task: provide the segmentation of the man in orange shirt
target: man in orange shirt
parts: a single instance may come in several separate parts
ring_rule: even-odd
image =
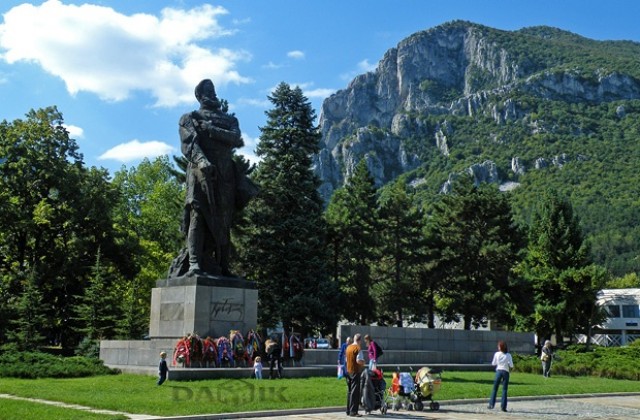
[[[346,375],[348,387],[347,400],[347,415],[354,417],[362,417],[358,412],[361,396],[360,384],[361,380],[361,375],[365,362],[361,352],[361,334],[355,334],[353,338],[353,343],[347,347],[345,359],[346,359]]]

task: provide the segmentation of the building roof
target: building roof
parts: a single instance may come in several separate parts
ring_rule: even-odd
[[[628,288],[626,289],[604,289],[598,292],[597,296],[597,300],[599,304],[616,303],[621,304],[625,303],[632,304],[636,304],[640,303],[640,288]]]

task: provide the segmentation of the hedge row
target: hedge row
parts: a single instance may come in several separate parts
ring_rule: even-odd
[[[78,356],[70,357],[57,356],[45,353],[37,352],[20,352],[11,351],[0,353],[0,377],[31,378],[71,378],[110,374],[118,372],[103,365],[102,360]]]
[[[552,373],[570,376],[593,376],[616,379],[640,380],[640,339],[629,346],[621,347],[602,347],[596,346],[588,350],[582,345],[575,345],[555,353],[552,369]],[[538,357],[514,355],[515,370],[530,373],[541,373],[541,362]]]

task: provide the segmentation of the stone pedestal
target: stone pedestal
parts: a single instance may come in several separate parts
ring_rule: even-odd
[[[152,289],[150,326],[149,337],[155,339],[179,338],[189,333],[195,333],[202,337],[212,337],[229,336],[229,330],[238,330],[244,335],[248,331],[256,328],[258,293],[254,283],[238,278],[193,275],[160,280],[156,283],[157,287]]]

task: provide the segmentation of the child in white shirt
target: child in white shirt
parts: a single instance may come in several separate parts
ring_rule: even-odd
[[[254,375],[256,379],[262,379],[262,371],[261,356],[260,358],[259,356],[254,359]]]

